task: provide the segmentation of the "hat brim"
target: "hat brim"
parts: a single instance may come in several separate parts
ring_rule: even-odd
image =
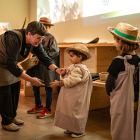
[[[48,24],[41,22],[43,24],[49,26],[54,26],[54,24]]]
[[[118,38],[122,38],[121,39],[129,42],[132,43],[137,44],[135,43],[140,43],[140,37],[138,35],[137,40],[133,40],[127,39],[115,33],[114,30],[116,28],[112,27],[108,27],[108,31],[112,34],[118,37]]]
[[[82,50],[71,47],[68,47],[66,50],[66,51],[68,54],[70,50],[73,50],[83,53],[85,56],[86,54],[87,60],[91,58],[92,55],[88,52],[82,51]]]

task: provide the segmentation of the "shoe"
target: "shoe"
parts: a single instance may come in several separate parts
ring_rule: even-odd
[[[9,131],[18,131],[20,128],[18,126],[13,123],[12,123],[8,125],[2,125],[3,128]]]
[[[31,109],[26,112],[30,114],[39,113],[43,111],[43,107],[38,108],[36,105],[35,103],[35,106]]]
[[[65,130],[64,133],[66,134],[70,134],[73,133],[67,130]]]
[[[73,133],[72,132],[71,137],[75,138],[83,136],[85,136],[85,133]]]
[[[41,113],[37,115],[37,118],[44,118],[48,117],[52,115],[51,112],[52,111],[50,111],[46,108],[45,107]]]
[[[22,125],[24,122],[16,117],[13,119],[13,123],[17,125]]]

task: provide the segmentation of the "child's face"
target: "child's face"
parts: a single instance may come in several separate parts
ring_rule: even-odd
[[[72,52],[69,52],[70,60],[72,64],[81,64],[82,56],[80,55],[79,57]]]
[[[114,43],[115,45],[117,50],[120,51],[122,50],[120,49],[122,44],[122,40],[117,38],[118,37],[114,36]]]
[[[46,29],[46,33],[48,33],[50,28],[52,27],[50,26],[44,25]]]

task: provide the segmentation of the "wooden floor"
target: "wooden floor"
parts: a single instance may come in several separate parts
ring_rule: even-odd
[[[54,94],[53,98],[52,107],[52,116],[48,118],[40,119],[39,119],[35,116],[38,114],[27,114],[27,110],[32,108],[34,105],[34,97],[24,97],[23,92],[22,90],[21,92],[19,103],[19,106],[17,112],[17,117],[23,120],[24,121],[24,125],[19,126],[20,128],[20,130],[16,132],[12,132],[4,130],[0,124],[0,140],[70,140],[74,139],[79,140],[111,140],[110,131],[110,120],[109,107],[101,109],[89,111],[89,117],[87,122],[86,131],[86,135],[82,137],[78,138],[72,138],[70,135],[62,133],[65,131],[62,129],[57,127],[53,125],[55,111],[57,99],[58,94]],[[45,96],[42,96],[42,104],[45,105]]]

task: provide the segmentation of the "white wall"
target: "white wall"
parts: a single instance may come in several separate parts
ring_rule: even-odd
[[[117,22],[112,23],[104,24],[89,26],[83,26],[83,19],[76,19],[78,20],[74,20],[60,23],[56,23],[55,25],[50,31],[56,38],[58,42],[88,42],[95,38],[95,37],[99,37],[101,39],[98,41],[102,42],[106,42],[111,43],[113,42],[113,38],[111,34],[109,33],[107,29],[109,26],[112,27],[117,27],[115,26],[119,23]],[[124,22],[126,22],[133,25],[134,26],[138,27],[140,30],[140,19],[136,19],[138,20],[121,21]]]
[[[37,19],[37,0],[29,0],[30,2],[30,14],[29,12],[30,18],[30,23],[32,21],[36,21]]]
[[[88,26],[83,26],[83,20],[82,18],[80,19],[74,20],[58,23],[57,23],[51,28],[50,33],[52,33],[56,38],[58,43],[59,42],[85,42],[85,43],[90,41],[96,37],[98,37],[101,39],[98,41],[103,42],[113,42],[113,38],[111,34],[107,31],[107,27],[111,26],[115,27],[118,23],[118,22],[104,24]],[[25,18],[26,16],[26,21],[25,28],[29,22],[32,21],[37,20],[37,0],[0,0],[0,22],[10,22],[12,30],[13,29],[17,29],[22,27]],[[140,29],[140,19],[134,19],[136,20],[132,20],[124,21],[131,24],[137,27]]]
[[[83,18],[80,18],[82,19],[78,19],[64,22],[59,23],[55,23],[55,26],[52,27],[50,31],[50,33],[52,33],[56,38],[58,43],[59,42],[88,42],[95,38],[95,37],[99,37],[100,38],[100,42],[106,42],[111,43],[113,42],[113,38],[111,34],[109,33],[107,29],[109,26],[114,27],[120,22],[116,22],[110,23],[97,25],[87,26],[83,26]],[[36,20],[37,18],[37,11],[35,11],[37,8],[36,0],[31,0],[29,1],[33,4],[30,4],[30,20]],[[140,30],[140,19],[136,19],[134,20],[120,21],[122,22],[126,22],[133,25],[134,26],[138,27]]]
[[[0,22],[10,22],[11,28],[14,29],[18,29],[22,28],[23,23],[25,18],[26,18],[26,21],[25,28],[29,22],[29,17],[30,19],[29,14],[30,13],[29,10],[30,6],[29,5],[29,0],[0,0]]]

